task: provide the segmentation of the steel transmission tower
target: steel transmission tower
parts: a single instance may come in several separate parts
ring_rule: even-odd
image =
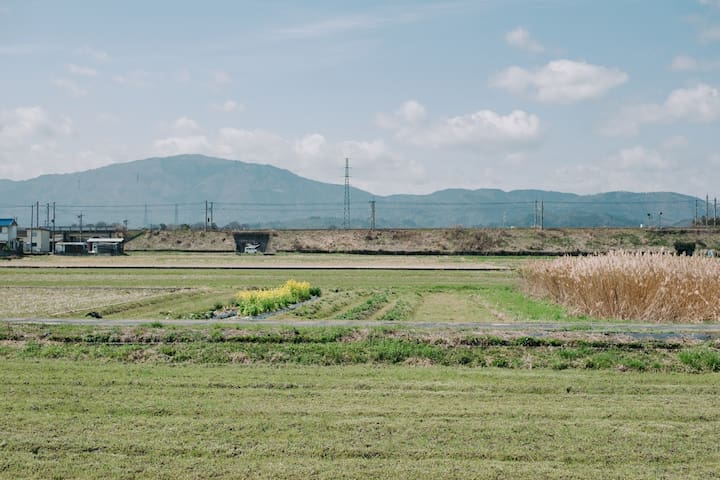
[[[344,221],[343,225],[345,229],[350,229],[350,175],[349,158],[345,158],[345,172],[344,195]]]

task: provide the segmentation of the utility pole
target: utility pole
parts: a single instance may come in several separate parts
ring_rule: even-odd
[[[716,226],[717,224],[717,199],[715,196],[714,201],[714,211],[713,226]]]
[[[40,228],[39,223],[39,201],[36,201],[36,226],[38,229]]]
[[[52,238],[52,248],[53,254],[55,251],[55,237],[56,215],[56,206],[55,202],[53,202],[52,207],[52,228],[51,232]]]
[[[208,222],[208,202],[209,201],[205,200],[205,209],[204,228],[204,232],[207,232]]]
[[[696,197],[695,202],[695,207],[694,222],[693,226],[697,227],[698,225],[698,200]]]
[[[83,240],[83,229],[82,231],[83,223],[83,213],[81,212],[78,216],[79,221],[79,225],[80,241],[81,243]]]
[[[213,229],[214,229],[214,213],[213,215],[214,209],[214,202],[210,202],[210,222],[209,220],[210,228]]]
[[[31,204],[31,218],[29,234],[29,239],[30,243],[29,247],[30,249],[30,253],[32,253],[32,240],[33,232],[34,212],[34,206],[35,205]]]
[[[376,202],[374,198],[369,202],[371,207],[370,227],[371,231],[375,231],[375,214]]]
[[[144,205],[144,219],[143,224],[145,228],[148,228],[148,207],[146,202]]]
[[[540,211],[540,229],[543,230],[544,228],[544,200],[541,200]]]
[[[534,205],[534,212],[533,221],[533,228],[537,228],[538,222],[538,204],[537,200],[535,200]]]
[[[45,227],[48,228],[49,228],[50,224],[50,205],[48,202],[46,205],[46,216]]]
[[[705,222],[705,226],[708,226],[709,210],[709,195],[706,194],[706,205]]]
[[[345,173],[344,196],[344,228],[349,230],[350,226],[350,175],[349,158],[345,157]]]

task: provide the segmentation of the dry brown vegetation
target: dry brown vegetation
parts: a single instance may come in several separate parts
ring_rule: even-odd
[[[677,256],[665,253],[652,253],[648,254],[620,252],[586,257],[564,257],[549,261],[538,261],[529,263],[520,270],[526,289],[532,294],[544,297],[571,308],[576,313],[597,317],[627,319],[655,322],[699,322],[720,320],[720,301],[716,298],[720,284],[720,261],[714,258]]]
[[[53,316],[67,317],[76,314],[82,316],[85,310],[109,310],[113,307],[118,308],[123,305],[154,298],[160,298],[183,290],[174,288],[116,288],[56,286],[50,287],[10,287],[2,286],[0,290],[0,318],[19,318]]]
[[[269,234],[269,252],[375,253],[459,254],[468,253],[499,254],[535,254],[539,253],[562,254],[573,252],[604,252],[615,249],[648,251],[673,248],[675,242],[695,243],[699,249],[707,248],[720,249],[720,232],[716,229],[682,229],[596,228],[556,228],[541,230],[525,228],[472,228],[457,227],[442,229],[382,229],[371,232],[364,229],[342,230],[285,230],[263,231]],[[235,252],[235,242],[231,231],[154,231],[143,234],[126,243],[126,251],[172,251]]]

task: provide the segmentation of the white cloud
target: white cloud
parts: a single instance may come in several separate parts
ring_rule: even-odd
[[[505,34],[505,40],[508,45],[524,50],[535,53],[540,53],[546,50],[543,45],[531,37],[530,33],[522,27],[518,27]]]
[[[104,63],[110,60],[110,57],[108,53],[88,46],[84,46],[75,50],[75,54],[78,55],[87,57],[97,62]]]
[[[210,144],[206,136],[202,135],[193,135],[189,136],[178,136],[161,139],[154,141],[154,149],[157,154],[166,156],[180,154],[205,153],[214,153],[213,149]]]
[[[12,44],[8,45],[0,45],[0,55],[13,56],[19,56],[53,52],[58,50],[60,48],[54,45],[38,44]]]
[[[513,93],[521,93],[530,92],[531,96],[542,103],[571,103],[600,97],[610,90],[628,81],[628,75],[621,70],[587,63],[562,59],[550,62],[542,68],[532,71],[520,67],[514,66],[500,72],[491,79],[490,84],[496,87],[506,89]]]
[[[81,97],[87,95],[87,90],[83,88],[73,81],[73,80],[65,78],[57,78],[53,80],[53,84],[60,88],[61,88],[68,92],[75,97]]]
[[[376,124],[382,128],[387,129],[394,129],[401,128],[405,125],[416,125],[421,122],[426,118],[427,114],[425,107],[415,100],[410,100],[405,102],[396,110],[392,114],[382,113],[376,115]]]
[[[303,158],[312,157],[320,155],[327,146],[327,141],[323,135],[315,133],[317,134],[310,134],[303,137],[299,140],[295,142],[294,149],[296,154]]]
[[[609,135],[630,135],[637,134],[641,126],[645,124],[670,123],[680,121],[703,123],[709,123],[720,119],[720,93],[717,88],[704,84],[699,84],[694,87],[677,89],[671,92],[663,104],[645,104],[626,107],[602,126],[600,132]]]
[[[668,150],[672,149],[676,149],[683,148],[689,145],[689,141],[686,137],[681,135],[676,135],[678,136],[673,136],[667,139],[661,143],[661,147]]]
[[[537,116],[520,110],[515,110],[507,115],[502,115],[490,110],[481,110],[470,114],[444,119],[433,127],[418,135],[413,136],[412,142],[418,145],[427,146],[482,145],[488,142],[502,144],[508,143],[519,144],[530,142],[538,139],[540,135],[540,121]]]
[[[175,119],[174,126],[175,129],[181,131],[195,131],[200,130],[199,125],[193,120],[185,116]]]
[[[622,149],[595,162],[560,168],[555,171],[556,184],[563,185],[562,189],[585,193],[595,193],[603,191],[676,191],[678,186],[676,179],[682,168],[682,164],[675,160],[654,149],[639,145]]]
[[[130,86],[138,88],[144,88],[152,86],[151,77],[149,73],[145,71],[141,70],[136,70],[123,75],[115,75],[113,79],[117,84]]]
[[[697,59],[688,56],[682,55],[678,55],[673,58],[670,68],[676,71],[689,71],[698,70],[699,62]]]
[[[720,70],[720,60],[698,59],[688,56],[680,55],[673,58],[671,65],[671,69],[675,71],[707,71]]]
[[[291,150],[289,142],[284,139],[275,133],[259,129],[250,130],[227,127],[219,130],[218,140],[220,151],[232,152],[241,159],[247,161],[261,163],[274,163],[286,161],[285,155]]]
[[[608,166],[626,171],[631,170],[645,171],[650,170],[666,170],[675,165],[666,159],[656,150],[650,150],[642,146],[636,146],[629,148],[623,149],[619,152],[608,159],[606,163]]]
[[[156,155],[172,155],[184,153],[202,153],[256,163],[268,164],[287,169],[305,177],[338,184],[342,182],[344,158],[350,157],[353,168],[353,186],[372,190],[376,193],[397,193],[398,186],[396,180],[400,175],[415,185],[429,183],[427,172],[418,162],[393,152],[382,139],[331,142],[319,133],[311,133],[295,139],[285,138],[273,132],[257,129],[253,130],[225,127],[210,135],[193,134],[173,136],[156,140],[152,145]]]
[[[45,109],[38,106],[20,107],[9,110],[0,110],[0,178],[24,179],[43,173],[47,173],[48,167],[52,167],[57,156],[58,142],[74,134],[73,122],[67,117],[52,115]]]
[[[98,75],[97,70],[89,67],[72,64],[66,64],[65,67],[70,74],[81,76],[94,77]]]
[[[321,37],[333,35],[355,30],[362,30],[373,29],[390,22],[389,19],[364,15],[354,15],[331,18],[296,26],[276,30],[273,35],[277,38],[286,39],[300,39]]]
[[[215,71],[211,73],[211,85],[216,89],[220,89],[231,83],[232,81],[230,74],[224,71]]]
[[[720,25],[707,25],[700,28],[698,36],[701,41],[705,43],[710,43],[720,41]]]
[[[73,129],[72,121],[66,117],[53,118],[43,107],[34,106],[32,107],[19,107],[12,110],[0,110],[0,145],[6,148],[28,145],[44,139],[73,134]]]
[[[224,112],[243,111],[245,106],[233,100],[227,100],[221,104],[213,104],[212,107],[213,109]]]
[[[115,122],[119,121],[119,117],[116,115],[111,113],[105,112],[101,112],[96,117],[98,121],[103,122]]]
[[[177,72],[174,76],[174,80],[179,83],[183,84],[188,83],[191,81],[191,76],[190,72],[186,69]]]
[[[408,101],[392,114],[377,114],[376,123],[382,128],[394,131],[396,137],[400,140],[414,145],[428,147],[440,147],[471,146],[487,148],[494,148],[500,146],[518,146],[538,140],[541,134],[540,119],[535,115],[519,110],[515,110],[505,116],[490,110],[482,110],[472,113],[424,123],[427,114],[423,106],[415,101]]]

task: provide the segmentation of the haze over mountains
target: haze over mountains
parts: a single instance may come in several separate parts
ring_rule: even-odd
[[[181,155],[172,157],[144,159],[76,173],[45,175],[25,181],[0,180],[0,217],[16,217],[21,227],[30,225],[31,205],[40,204],[39,225],[44,225],[53,212],[48,213],[47,205],[55,202],[56,226],[77,224],[81,214],[84,224],[103,222],[110,224],[127,222],[130,227],[204,223],[207,200],[208,215],[217,226],[243,226],[251,228],[325,228],[342,226],[344,215],[344,186],[314,181],[276,167],[197,155]],[[375,196],[368,192],[351,187],[350,217],[352,228],[368,228],[370,221],[370,201],[375,199],[377,228],[390,227],[508,226],[527,227],[543,221],[546,227],[587,226],[690,225],[695,214],[697,198],[672,192],[639,193],[615,192],[583,196],[574,194],[535,190],[504,191],[495,189],[448,189],[425,195],[403,195]],[[705,204],[702,200],[699,214],[704,214]]]

